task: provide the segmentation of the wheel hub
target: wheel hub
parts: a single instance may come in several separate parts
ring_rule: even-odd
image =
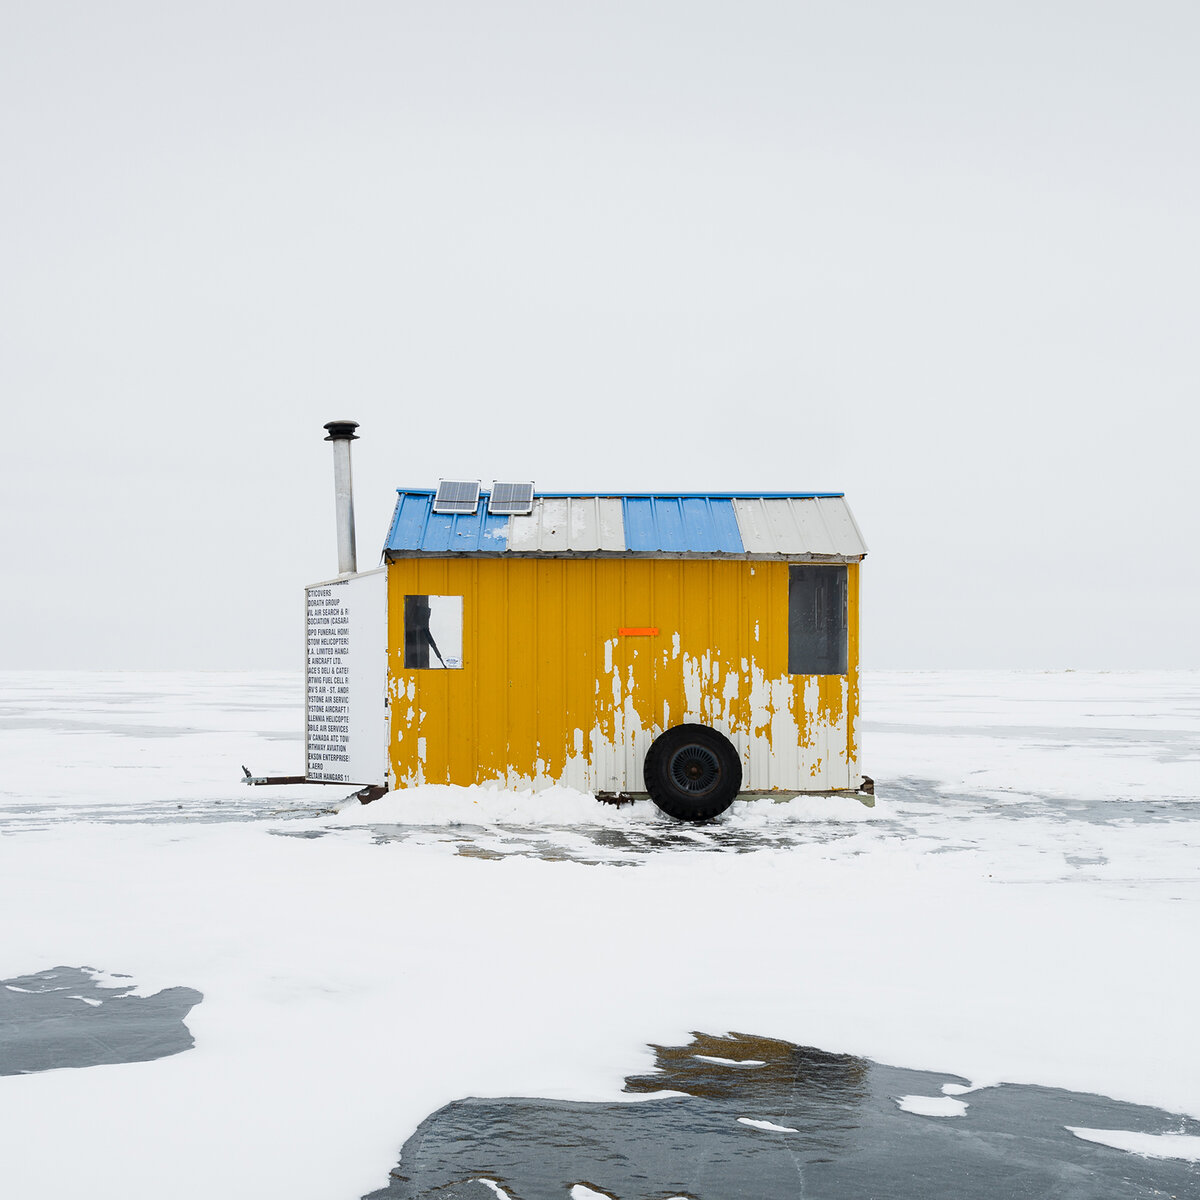
[[[721,777],[721,767],[717,755],[707,747],[695,743],[680,748],[670,757],[669,772],[676,785],[683,790],[694,795],[706,793],[718,783]]]

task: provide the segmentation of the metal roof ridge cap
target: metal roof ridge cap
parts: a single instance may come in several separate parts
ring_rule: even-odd
[[[538,492],[535,498],[651,499],[819,499],[845,498],[846,492],[787,491],[783,492],[750,491],[728,492],[689,492],[662,490],[647,492],[600,490],[565,492]]]

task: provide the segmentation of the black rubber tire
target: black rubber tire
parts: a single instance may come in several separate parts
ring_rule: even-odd
[[[654,802],[663,812],[678,820],[699,823],[713,819],[729,807],[740,791],[742,779],[742,768],[739,755],[728,739],[712,728],[697,724],[686,724],[665,730],[651,745],[644,761],[644,776],[646,788]]]

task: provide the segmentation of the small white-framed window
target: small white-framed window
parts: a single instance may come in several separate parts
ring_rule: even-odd
[[[404,664],[406,669],[461,669],[463,665],[463,596],[406,595],[404,599]]]

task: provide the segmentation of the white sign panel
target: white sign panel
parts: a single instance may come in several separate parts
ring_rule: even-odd
[[[306,587],[307,654],[306,659],[306,777],[312,780],[361,784],[384,784],[387,762],[386,653],[386,572],[380,570]]]

